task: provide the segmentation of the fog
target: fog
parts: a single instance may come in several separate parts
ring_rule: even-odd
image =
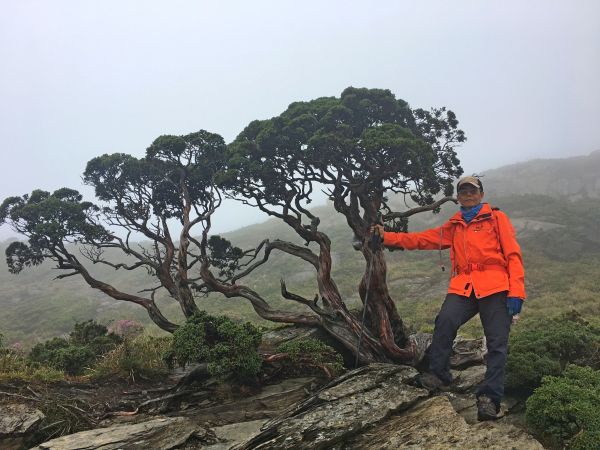
[[[456,112],[468,140],[458,151],[467,174],[527,159],[567,157],[600,149],[600,3],[593,1],[460,1],[387,2],[327,1],[221,1],[58,1],[3,0],[0,4],[0,111],[1,199],[39,188],[52,191],[65,185],[92,194],[80,181],[87,160],[104,153],[123,152],[140,157],[155,138],[163,134],[186,134],[202,128],[222,135],[229,143],[251,120],[269,118],[282,112],[290,102],[337,95],[348,86],[389,89],[413,107],[446,106]],[[214,230],[220,232],[265,219],[258,212],[230,203],[215,219]],[[0,228],[0,240],[12,236],[5,225]]]

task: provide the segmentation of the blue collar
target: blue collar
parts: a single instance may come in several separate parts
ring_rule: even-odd
[[[480,211],[483,205],[483,203],[481,203],[469,209],[467,209],[461,206],[460,209],[462,216],[463,220],[467,223],[471,223],[470,222]]]

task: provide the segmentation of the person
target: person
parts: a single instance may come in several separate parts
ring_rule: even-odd
[[[421,384],[428,389],[447,389],[452,382],[449,363],[453,342],[460,327],[479,312],[487,344],[486,372],[485,378],[476,391],[478,414],[478,420],[490,420],[498,418],[503,395],[509,331],[512,323],[517,321],[526,296],[524,284],[524,270],[521,251],[516,239],[514,228],[506,214],[482,201],[484,197],[483,185],[479,177],[469,176],[460,179],[457,184],[457,194],[460,210],[441,226],[420,232],[405,233],[385,232],[382,225],[373,225],[370,232],[382,236],[384,246],[408,249],[433,250],[450,249],[452,272],[446,297],[436,319],[432,341],[429,351],[430,362],[429,371],[421,377]]]

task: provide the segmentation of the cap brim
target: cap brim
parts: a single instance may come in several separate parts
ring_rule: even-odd
[[[479,189],[480,187],[479,185],[474,182],[468,181],[466,181],[457,186],[457,190],[458,190],[462,187],[466,185],[470,185],[475,187]]]

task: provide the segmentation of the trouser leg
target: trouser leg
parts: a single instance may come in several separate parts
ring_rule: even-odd
[[[447,294],[446,298],[436,319],[432,342],[429,350],[430,362],[430,371],[444,382],[449,383],[453,380],[449,368],[449,360],[452,350],[452,346],[459,327],[465,323],[477,313],[477,301],[473,298],[466,297],[453,294]]]
[[[477,390],[477,396],[485,394],[489,397],[499,406],[504,393],[505,368],[507,356],[509,332],[512,320],[507,311],[506,302],[506,292],[502,292],[480,299],[479,302],[479,312],[484,331],[486,337],[487,349],[487,366],[485,378]]]

